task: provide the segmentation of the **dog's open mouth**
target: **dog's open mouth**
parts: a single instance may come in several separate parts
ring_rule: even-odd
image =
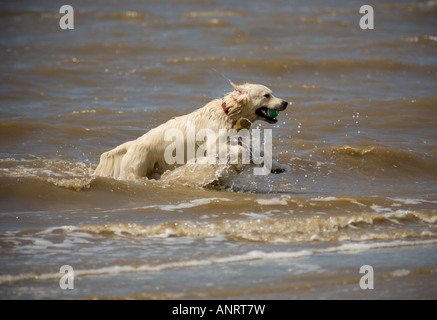
[[[264,120],[266,121],[273,124],[277,122],[278,121],[276,118],[278,114],[277,110],[269,109],[268,108],[263,106],[264,107],[261,107],[256,110],[256,114],[262,118],[266,119]]]

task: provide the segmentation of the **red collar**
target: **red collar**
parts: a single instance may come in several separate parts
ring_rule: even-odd
[[[226,115],[227,114],[229,113],[229,107],[226,106],[226,102],[224,100],[222,104],[223,105],[221,105]]]

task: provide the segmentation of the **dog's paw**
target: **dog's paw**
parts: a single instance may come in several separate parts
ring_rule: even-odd
[[[285,169],[281,168],[275,168],[273,169],[272,167],[271,172],[271,173],[276,174],[282,173],[286,171]]]
[[[291,167],[289,165],[285,164],[281,164],[275,161],[273,161],[271,171],[271,173],[275,174],[284,173],[282,172],[287,172],[291,171]]]

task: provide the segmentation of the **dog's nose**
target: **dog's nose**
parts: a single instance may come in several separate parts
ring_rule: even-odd
[[[282,101],[282,105],[284,109],[288,106],[288,102],[286,101]]]

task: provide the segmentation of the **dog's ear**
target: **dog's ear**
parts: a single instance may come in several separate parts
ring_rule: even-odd
[[[239,86],[235,84],[232,82],[229,83],[233,86],[234,90],[231,94],[231,95],[235,101],[236,101],[239,103],[246,103],[249,97],[247,91],[241,86]]]

